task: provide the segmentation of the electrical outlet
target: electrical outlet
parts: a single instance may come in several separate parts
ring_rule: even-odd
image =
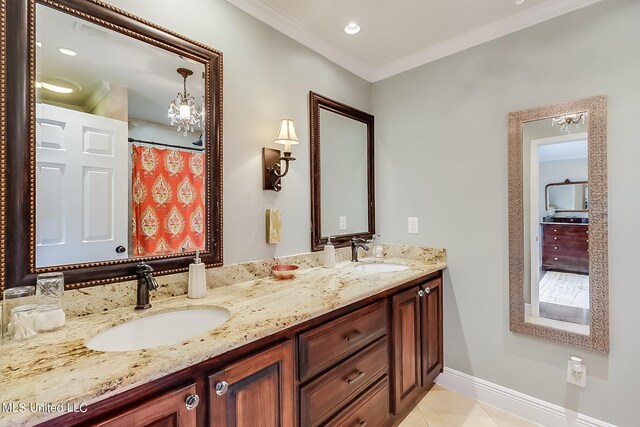
[[[567,363],[567,382],[584,388],[586,387],[587,365],[583,364],[581,359],[576,357],[572,357]]]
[[[408,233],[411,234],[417,234],[418,232],[418,217],[408,217]]]
[[[339,219],[339,229],[342,230],[346,230],[347,228],[347,217],[345,216],[340,216]]]

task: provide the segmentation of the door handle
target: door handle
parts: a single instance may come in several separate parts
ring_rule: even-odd
[[[126,248],[124,246],[120,245],[118,246],[117,246],[115,250],[117,254],[122,254],[126,252]]]

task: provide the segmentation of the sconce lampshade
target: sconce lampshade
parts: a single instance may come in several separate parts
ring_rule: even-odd
[[[298,138],[294,126],[294,121],[290,119],[282,119],[280,124],[279,131],[276,138],[273,143],[284,144],[284,152],[291,152],[291,144],[299,144]]]

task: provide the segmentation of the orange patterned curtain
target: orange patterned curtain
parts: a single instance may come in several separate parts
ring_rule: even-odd
[[[132,218],[133,256],[145,256],[178,253],[183,251],[203,250],[205,241],[204,230],[205,219],[204,194],[204,154],[165,149],[159,149],[132,145]]]

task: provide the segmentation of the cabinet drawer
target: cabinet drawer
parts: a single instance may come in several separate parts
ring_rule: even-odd
[[[338,409],[360,393],[379,378],[387,373],[388,359],[387,341],[385,337],[376,342],[369,347],[346,360],[320,377],[316,379],[300,390],[301,414],[301,425],[308,427],[316,426],[323,422]]]
[[[386,334],[387,321],[386,312],[386,301],[381,301],[344,316],[340,318],[301,334],[298,342],[299,350],[300,373],[299,378],[300,382],[304,382],[316,374],[357,351],[378,338]]]
[[[588,257],[588,242],[577,242],[569,244],[553,243],[548,243],[544,242],[542,247],[542,251],[543,255],[552,256],[564,255],[582,257]]]
[[[550,236],[563,236],[584,237],[588,236],[588,231],[589,227],[585,225],[555,225],[543,224],[543,234]]]
[[[587,257],[559,255],[558,256],[542,254],[542,268],[549,270],[555,270],[587,274],[589,269],[589,258]]]
[[[388,377],[385,376],[369,390],[351,404],[335,418],[326,425],[329,427],[376,427],[386,425],[389,417],[389,392]]]

